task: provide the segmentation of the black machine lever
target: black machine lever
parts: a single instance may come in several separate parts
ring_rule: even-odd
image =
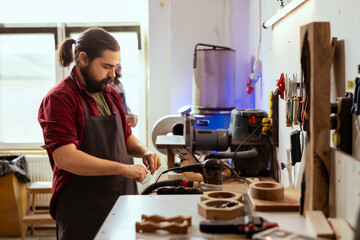
[[[205,159],[209,159],[213,158],[220,159],[232,158],[239,159],[250,158],[255,157],[258,155],[258,151],[254,148],[246,151],[236,152],[237,153],[232,152],[218,153],[212,153],[205,156]]]

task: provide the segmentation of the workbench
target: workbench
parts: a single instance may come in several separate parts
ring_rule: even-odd
[[[205,219],[198,214],[197,205],[200,201],[200,195],[126,195],[119,198],[96,235],[95,240],[128,239],[151,239],[189,237],[215,238],[224,237],[241,237],[241,235],[229,234],[209,234],[201,232],[199,228],[199,223]],[[192,216],[192,226],[190,227],[187,235],[179,234],[170,234],[164,231],[159,231],[155,233],[137,233],[135,230],[135,222],[141,222],[141,214],[150,215],[156,214],[166,217],[174,217],[180,215],[186,217]],[[281,229],[286,230],[303,235],[310,236],[306,227],[305,218],[300,215],[298,211],[290,212],[254,212],[254,215],[263,217],[266,221],[277,222]],[[233,182],[229,184],[224,184],[224,190],[234,190],[235,186],[238,190],[247,188],[242,184]]]

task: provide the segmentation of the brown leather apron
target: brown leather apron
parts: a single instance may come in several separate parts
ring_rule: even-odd
[[[123,195],[137,194],[137,187],[135,181],[120,175],[104,176],[80,176],[72,173],[70,181],[64,187],[58,198],[56,205],[57,227],[57,239],[61,240],[70,239],[82,240],[93,239],[118,198]],[[120,114],[114,106],[116,112],[109,116],[89,116],[88,109],[82,96],[85,115],[85,124],[82,143],[79,149],[93,156],[127,164],[134,164],[129,158],[127,152],[122,122]],[[76,88],[77,86],[72,78]]]

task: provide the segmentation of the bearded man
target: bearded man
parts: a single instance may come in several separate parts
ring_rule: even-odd
[[[136,182],[142,182],[149,171],[153,174],[161,166],[160,157],[142,144],[132,133],[124,112],[119,95],[109,84],[115,79],[115,67],[119,64],[120,54],[120,46],[113,36],[101,28],[90,28],[81,34],[78,40],[66,39],[62,44],[59,50],[59,62],[62,67],[68,67],[75,59],[75,64],[69,76],[64,79],[49,91],[42,101],[38,115],[38,120],[43,130],[45,147],[53,172],[52,196],[50,204],[50,214],[56,220],[57,230],[57,239],[93,239],[119,196],[127,194],[137,194]],[[128,156],[143,158],[143,164],[134,165]]]

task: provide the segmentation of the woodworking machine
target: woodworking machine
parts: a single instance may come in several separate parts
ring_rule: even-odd
[[[212,151],[212,153],[206,155],[205,159],[231,159],[231,165],[234,169],[239,171],[241,176],[268,176],[270,173],[269,162],[272,157],[271,153],[272,145],[268,138],[270,133],[262,130],[267,123],[262,123],[267,121],[267,114],[265,111],[253,109],[234,109],[231,113],[230,130],[222,129],[213,130],[193,129],[194,119],[191,115],[185,118],[183,133],[184,133],[185,145],[186,150],[192,154],[207,151]]]

